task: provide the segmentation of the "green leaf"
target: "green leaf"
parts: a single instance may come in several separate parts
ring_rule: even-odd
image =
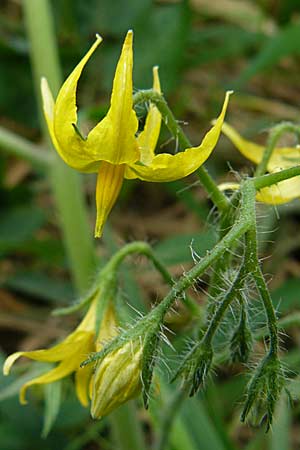
[[[167,265],[172,265],[189,262],[193,262],[193,256],[195,258],[204,256],[205,252],[213,247],[216,241],[216,236],[213,230],[208,230],[208,231],[196,234],[197,233],[189,234],[176,235],[162,241],[154,247],[155,253],[162,262]]]
[[[193,398],[182,404],[182,416],[186,425],[198,448],[218,450],[231,450],[235,448],[232,446],[228,447],[227,443],[224,442],[217,429],[209,416],[203,403],[199,398]],[[225,429],[223,434],[226,434]]]
[[[57,417],[59,412],[61,403],[62,383],[61,381],[57,381],[52,383],[44,385],[45,401],[45,405],[44,422],[42,432],[42,438],[46,438],[49,433],[50,432]]]
[[[32,379],[40,375],[45,372],[45,366],[38,364],[39,365],[33,364],[29,370],[25,374],[14,377],[13,381],[10,379],[6,379],[7,383],[0,391],[0,402],[7,399],[18,395],[19,391],[23,384]],[[1,384],[3,385],[2,379]]]
[[[75,295],[71,285],[68,281],[58,279],[39,271],[20,271],[15,274],[5,281],[5,286],[15,290],[37,298],[43,301],[48,301],[55,304],[61,305],[61,304],[65,305],[69,301],[73,299]]]
[[[274,423],[272,429],[272,433],[270,433],[270,450],[290,450],[291,448],[290,436],[291,416],[291,412],[287,397],[286,395],[282,395],[280,400],[277,405],[275,413],[275,418]]]
[[[287,312],[291,310],[291,309],[295,309],[299,307],[299,297],[300,283],[300,279],[296,278],[290,278],[282,283],[279,287],[272,292],[272,297],[275,308],[279,304],[278,309],[282,312]]]
[[[260,52],[241,74],[234,84],[234,87],[239,87],[242,85],[255,75],[267,69],[269,69],[276,65],[282,58],[291,55],[300,55],[300,49],[299,45],[300,35],[300,27],[299,23],[292,23],[279,31],[277,35],[272,35],[268,40]]]
[[[5,253],[14,249],[31,238],[34,234],[45,222],[46,218],[44,212],[40,209],[31,205],[24,207],[18,207],[8,210],[4,213],[1,214],[0,221],[0,253]]]
[[[205,64],[224,59],[229,60],[245,54],[247,52],[254,49],[266,39],[264,35],[259,33],[255,33],[232,25],[220,25],[207,27],[203,29],[192,31],[189,40],[189,52],[187,58],[187,66],[197,66],[200,64]]]

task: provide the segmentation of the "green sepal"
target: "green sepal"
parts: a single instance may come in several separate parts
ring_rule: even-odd
[[[230,341],[230,348],[231,358],[232,362],[237,362],[246,363],[249,359],[253,344],[253,340],[251,330],[248,319],[246,307],[243,302],[241,309],[240,321],[237,327],[234,331]]]
[[[156,327],[154,330],[150,330],[145,337],[145,341],[143,354],[142,365],[142,372],[141,376],[142,382],[142,391],[144,406],[147,410],[149,403],[149,394],[151,386],[153,376],[153,372],[155,364],[155,359],[157,352],[159,341],[159,331]]]
[[[173,381],[179,377],[179,376],[183,376],[185,388],[189,390],[189,395],[192,396],[203,386],[205,385],[208,376],[210,372],[212,366],[213,356],[213,348],[209,345],[204,345],[200,342],[191,349],[183,360],[172,380]]]
[[[280,397],[284,384],[284,374],[281,363],[277,355],[273,354],[268,354],[260,363],[254,373],[248,385],[246,401],[241,416],[241,421],[245,422],[251,412],[250,422],[261,425],[264,423],[266,424],[266,432],[268,432],[272,424],[276,404]]]

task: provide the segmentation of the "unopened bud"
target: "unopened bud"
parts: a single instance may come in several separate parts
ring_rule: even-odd
[[[92,392],[91,415],[95,420],[107,415],[122,404],[139,394],[142,386],[141,381],[141,371],[143,348],[139,340],[125,342],[124,345],[110,352],[97,364],[93,383]]]

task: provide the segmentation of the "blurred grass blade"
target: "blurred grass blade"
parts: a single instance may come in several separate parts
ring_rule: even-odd
[[[251,78],[257,74],[276,65],[282,58],[293,54],[298,56],[300,53],[300,49],[299,45],[300,37],[300,27],[299,22],[295,24],[290,24],[278,32],[276,36],[271,36],[260,52],[241,74],[234,84],[234,88],[240,87],[244,84]]]
[[[270,450],[290,450],[291,446],[290,438],[291,412],[287,397],[286,395],[282,395],[281,399],[277,406],[275,414],[275,418],[272,433],[270,433]]]
[[[42,432],[42,438],[46,438],[50,431],[56,419],[59,412],[61,403],[62,385],[62,381],[56,381],[56,382],[44,385],[45,400],[45,404],[44,421]]]

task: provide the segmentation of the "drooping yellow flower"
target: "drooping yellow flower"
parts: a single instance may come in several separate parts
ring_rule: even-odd
[[[63,84],[55,103],[46,80],[42,79],[42,92],[45,116],[54,146],[64,161],[70,166],[77,170],[84,172],[98,172],[96,195],[97,216],[95,231],[95,237],[101,236],[104,224],[119,194],[124,178],[137,178],[147,181],[161,182],[172,181],[187,176],[196,170],[209,156],[218,141],[229,98],[229,93],[227,93],[221,113],[215,124],[205,136],[202,142],[199,146],[187,149],[175,155],[167,154],[160,154],[155,156],[154,152],[159,134],[161,122],[161,116],[155,106],[151,106],[146,119],[144,130],[137,136],[138,128],[138,121],[133,106],[133,97],[132,74],[133,58],[132,45],[133,35],[132,31],[128,31],[117,66],[114,78],[110,106],[108,113],[90,132],[85,139],[78,133],[77,120],[76,92],[78,80],[85,65],[92,54],[101,42],[100,36]],[[154,67],[153,74],[154,79],[153,86],[154,90],[160,92],[158,69]]]
[[[279,182],[278,184],[263,188],[257,193],[257,200],[269,204],[280,204],[285,203],[300,197],[300,176],[297,176],[290,179]],[[266,147],[244,139],[234,128],[225,123],[222,125],[222,131],[245,157],[257,164],[261,161]],[[268,173],[274,173],[294,166],[300,163],[300,148],[296,147],[276,147],[273,151],[272,155],[268,163],[267,167]],[[225,183],[220,187],[227,188],[236,188],[236,185],[231,183]]]
[[[92,368],[89,366],[84,368],[80,368],[81,361],[86,358],[88,354],[100,349],[107,341],[116,336],[117,332],[116,321],[114,311],[111,305],[107,307],[103,316],[97,341],[95,335],[96,304],[97,297],[91,304],[85,316],[77,328],[60,343],[51,348],[46,350],[24,351],[15,352],[6,359],[3,368],[4,375],[8,375],[12,366],[17,359],[22,356],[42,362],[59,363],[57,366],[44,374],[33,379],[25,383],[20,390],[20,403],[27,404],[25,396],[27,388],[33,385],[37,385],[51,383],[67,376],[75,371],[75,382],[77,397],[83,406],[87,406],[89,401],[88,396],[89,387],[92,376]]]
[[[142,388],[141,377],[143,350],[143,346],[139,340],[127,341],[123,346],[112,351],[104,357],[97,365],[92,386],[92,391],[91,414],[93,418],[98,419],[107,415],[122,404],[138,395]]]

